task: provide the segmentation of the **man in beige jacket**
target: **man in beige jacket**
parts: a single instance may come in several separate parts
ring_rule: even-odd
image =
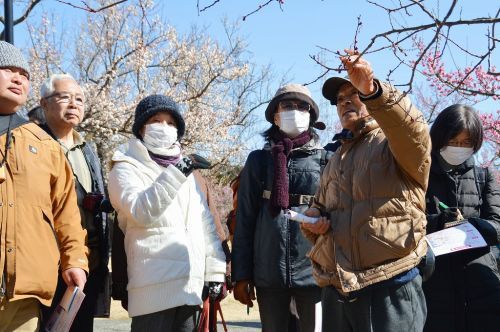
[[[56,286],[59,267],[65,282],[69,287],[75,285],[83,289],[88,268],[85,240],[86,234],[80,223],[80,215],[76,202],[73,174],[58,143],[36,125],[26,121],[16,113],[26,101],[29,90],[29,67],[20,50],[8,43],[0,40],[0,254],[0,331],[38,331],[40,304],[50,305]]]
[[[427,250],[425,239],[425,192],[429,175],[431,146],[427,124],[422,115],[410,102],[391,86],[374,79],[371,65],[354,51],[346,49],[347,55],[341,59],[349,75],[349,80],[337,77],[328,79],[323,86],[323,95],[335,105],[343,128],[348,129],[351,134],[344,137],[342,145],[331,158],[323,173],[314,202],[306,214],[321,217],[317,224],[302,226],[303,233],[315,244],[309,254],[313,264],[313,275],[320,286],[324,287],[322,296],[323,314],[323,331],[406,331],[422,331],[426,315],[426,307],[417,266]]]

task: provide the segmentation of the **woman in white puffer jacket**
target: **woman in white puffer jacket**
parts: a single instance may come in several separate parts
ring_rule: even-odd
[[[137,138],[132,138],[115,152],[112,159],[112,169],[109,175],[109,196],[118,216],[119,226],[125,234],[125,246],[128,268],[128,310],[132,320],[132,331],[193,331],[198,309],[202,302],[201,295],[204,284],[208,282],[223,282],[226,267],[225,258],[215,226],[205,200],[181,154],[179,142],[185,131],[185,125],[177,104],[167,96],[153,95],[145,98],[136,107],[133,132]]]

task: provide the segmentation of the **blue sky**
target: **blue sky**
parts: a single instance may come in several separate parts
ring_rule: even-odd
[[[320,68],[308,56],[319,52],[318,45],[334,50],[340,50],[352,44],[357,21],[356,17],[360,15],[363,24],[359,38],[359,47],[362,48],[367,45],[369,36],[390,29],[385,12],[363,0],[340,1],[336,0],[287,0],[280,10],[275,1],[243,22],[241,17],[257,8],[259,4],[267,2],[267,0],[249,0],[243,1],[221,0],[210,9],[198,14],[195,0],[184,1],[174,0],[165,0],[160,6],[162,15],[166,21],[181,31],[188,31],[193,24],[207,27],[207,32],[216,38],[221,38],[222,28],[220,20],[225,17],[231,20],[240,21],[240,33],[247,38],[253,61],[257,63],[272,63],[277,72],[288,72],[291,79],[300,83],[312,81],[320,72]],[[472,17],[496,12],[495,0],[463,1],[462,17]],[[379,76],[385,78],[387,70],[396,64],[384,54],[366,56]],[[478,33],[485,32],[469,29],[458,32],[462,40],[472,48],[485,46],[474,44]],[[320,92],[322,81],[310,87],[316,92]],[[407,76],[398,74],[394,79],[403,83]],[[200,0],[200,7],[212,3],[212,0]],[[411,19],[415,22],[422,22],[422,17],[417,15]],[[389,6],[397,1],[379,1]],[[453,59],[459,63],[466,59]],[[447,8],[442,4],[441,12]],[[425,1],[432,4],[437,1]]]
[[[359,37],[359,48],[364,48],[373,34],[385,31],[390,28],[385,12],[363,0],[286,0],[281,10],[276,1],[242,21],[240,17],[251,12],[268,0],[220,0],[216,5],[202,13],[198,13],[195,0],[157,0],[159,14],[163,20],[177,29],[180,33],[188,33],[193,25],[205,27],[204,31],[214,39],[224,41],[224,34],[222,20],[226,18],[231,21],[239,22],[240,36],[244,37],[248,44],[248,58],[257,65],[265,65],[271,63],[276,76],[285,75],[289,81],[303,83],[312,81],[321,73],[321,69],[309,58],[309,54],[316,54],[321,46],[333,50],[340,50],[352,44],[359,14],[363,23]],[[83,16],[82,11],[52,0],[42,2],[33,15],[40,15],[43,11],[55,14],[66,28],[71,28]],[[462,0],[462,7],[461,15],[465,18],[493,14],[498,8],[495,0]],[[366,56],[372,64],[376,75],[381,78],[385,78],[389,68],[395,65],[394,59],[383,53]],[[473,50],[485,46],[476,42],[485,30],[461,29],[456,35]],[[335,113],[335,109],[328,104],[320,93],[324,79],[310,86],[314,98],[319,104],[323,114]],[[26,38],[25,27],[21,26],[15,29],[16,43],[21,47]],[[487,111],[493,111],[499,108],[492,100],[477,105]],[[394,76],[395,83],[406,83],[408,72],[401,71]],[[463,65],[468,59],[455,57],[449,60]],[[414,15],[408,23],[422,22],[422,16]],[[200,0],[200,8],[210,4],[214,0]],[[441,0],[440,12],[444,11],[449,0]],[[378,0],[388,6],[398,2],[394,0]],[[498,50],[492,61],[498,65]],[[436,4],[438,0],[427,0],[425,4]]]
[[[251,12],[268,0],[220,0],[216,5],[201,13],[197,13],[196,0],[183,1],[167,0],[160,5],[162,15],[167,22],[182,32],[187,32],[193,24],[206,27],[207,33],[218,39],[223,39],[221,19],[225,18],[239,22],[241,35],[246,38],[252,61],[258,64],[272,63],[275,73],[287,73],[287,78],[291,81],[300,83],[311,82],[322,72],[318,65],[310,59],[309,55],[318,53],[320,46],[333,50],[341,50],[352,45],[357,23],[357,17],[361,14],[362,27],[358,37],[360,49],[364,48],[373,34],[389,30],[390,26],[384,11],[362,0],[341,1],[337,0],[287,0],[280,10],[276,1],[242,21],[240,17]],[[494,14],[498,7],[493,0],[462,1],[461,15],[465,18],[483,16],[489,13]],[[384,79],[389,71],[395,64],[394,59],[386,53],[366,55],[371,63],[377,76]],[[478,50],[486,45],[477,43],[478,37],[485,33],[484,29],[480,30],[468,27],[467,29],[455,29],[455,37],[473,50]],[[326,114],[336,114],[335,109],[320,95],[323,79],[309,86],[321,109],[323,119],[330,125],[332,121]],[[476,105],[489,113],[498,109],[498,104],[490,100]],[[396,83],[407,83],[409,72],[403,70],[392,76]],[[463,66],[470,59],[455,57],[449,59],[450,63],[457,63]],[[409,23],[422,23],[422,16],[415,15],[411,18],[404,18]],[[449,1],[441,1],[440,11],[444,12]],[[212,0],[200,0],[200,8],[213,2]],[[398,1],[380,1],[388,6]],[[492,61],[498,65],[498,51]],[[431,0],[425,3],[436,5],[436,1]],[[418,77],[416,82],[424,82],[423,78]]]

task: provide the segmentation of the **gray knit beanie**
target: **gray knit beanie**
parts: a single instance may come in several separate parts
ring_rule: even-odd
[[[11,67],[19,68],[25,71],[29,74],[30,71],[28,63],[19,49],[13,45],[9,43],[4,41],[0,41],[0,68]]]
[[[137,138],[142,139],[140,132],[141,129],[147,120],[159,112],[168,112],[174,119],[177,126],[178,140],[181,139],[185,132],[185,123],[180,111],[178,104],[172,98],[162,95],[151,95],[142,99],[136,107],[134,122],[132,127],[132,131]]]

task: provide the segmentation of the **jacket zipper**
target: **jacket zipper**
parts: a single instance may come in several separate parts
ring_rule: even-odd
[[[458,181],[459,173],[455,171],[453,175],[454,180],[455,184],[455,206],[458,210],[458,204],[459,200],[458,193]]]
[[[6,292],[5,270],[2,275],[2,277],[0,287],[0,303],[5,296]]]
[[[290,225],[290,221],[287,217],[286,220],[286,232],[287,236],[286,247],[286,259],[287,279],[287,286],[290,287],[292,286],[291,268],[290,249],[290,244],[291,238],[290,234],[291,230]]]
[[[286,244],[285,242],[286,250],[286,258],[285,256],[286,264],[286,281],[287,287],[291,287],[292,282],[291,277],[290,250],[290,243],[291,239],[290,234],[291,231],[290,226],[290,222],[288,218],[285,218],[286,238]],[[289,171],[290,169],[291,159],[287,159],[287,170]],[[289,184],[290,182],[290,175],[287,171],[288,179]]]

